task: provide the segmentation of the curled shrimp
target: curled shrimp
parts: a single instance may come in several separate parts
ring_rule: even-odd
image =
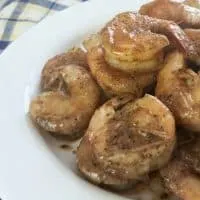
[[[189,38],[196,42],[199,42],[200,40],[200,29],[184,29],[184,32],[189,36],[187,37],[191,37]]]
[[[98,83],[104,91],[107,97],[110,97],[127,93],[133,94],[136,97],[140,97],[144,94],[144,89],[155,82],[155,79],[156,73],[153,73],[137,75],[132,76],[119,70],[112,67],[105,61],[103,48],[101,47],[95,47],[88,51],[88,62],[90,70],[92,74]]]
[[[67,65],[72,64],[83,66],[83,67],[88,68],[87,57],[85,52],[79,48],[73,48],[71,49],[65,53],[60,54],[53,57],[48,60],[43,69],[41,75],[41,89],[47,91],[51,90],[56,91],[60,91],[65,90],[63,79],[60,75],[62,73],[60,73],[63,69],[63,67]]]
[[[179,48],[183,52],[188,56],[192,56],[196,54],[193,44],[191,41],[181,28],[175,23],[171,21],[163,20],[137,14],[133,12],[126,12],[118,15],[112,20],[102,29],[101,34],[102,45],[104,49],[105,53],[105,59],[110,65],[125,71],[129,73],[144,73],[158,70],[162,61],[160,62],[159,56],[162,52],[164,47],[169,46],[169,40]]]
[[[90,119],[95,110],[98,105],[100,96],[99,88],[89,73],[86,69],[80,66],[70,64],[72,65],[68,65],[62,66],[62,70],[60,70],[60,76],[63,80],[65,91],[50,91],[44,92],[31,101],[30,108],[30,114],[33,121],[37,123],[40,127],[47,131],[54,133],[55,136],[63,136],[70,139],[75,139],[83,135],[84,131],[87,127]]]
[[[199,200],[200,196],[200,190],[199,192],[200,182],[199,176],[200,170],[200,153],[200,141],[199,137],[195,137],[195,135],[193,135],[193,139],[183,144],[177,149],[176,148],[175,155],[176,155],[174,159],[168,163],[168,165],[162,169],[161,170],[161,175],[163,179],[165,186],[168,189],[178,197],[183,200]],[[188,131],[185,133],[181,130],[179,137],[185,134],[188,138]],[[190,135],[191,137],[191,132]]]
[[[142,6],[140,9],[140,14],[147,15],[151,17],[153,17],[161,19],[171,20],[181,25],[189,27],[200,28],[200,11],[199,9],[185,4],[181,1],[177,0],[156,0]]]
[[[198,65],[200,65],[200,29],[184,29],[184,31],[188,36],[194,43],[196,50],[197,54],[198,55],[193,58],[191,59]]]
[[[88,128],[78,148],[77,155],[78,166],[81,172],[90,180],[97,184],[104,184],[117,189],[122,189],[128,187],[134,182],[142,179],[150,172],[159,169],[169,161],[176,141],[175,130],[175,121],[169,109],[156,98],[150,95],[145,95],[142,99],[135,100],[133,96],[129,95],[124,95],[113,98],[107,102],[96,111],[91,120]]]
[[[199,200],[200,198],[200,189],[199,191],[200,185],[200,181],[199,176],[194,173],[191,169],[187,167],[184,162],[177,159],[174,159],[164,168],[161,171],[161,175],[166,188],[178,197],[178,199],[185,200]]]
[[[164,104],[168,106],[173,113],[176,119],[176,123],[184,127],[189,130],[199,132],[200,130],[200,76],[196,73],[190,69],[186,67],[185,61],[182,53],[174,51],[166,59],[163,69],[159,72],[157,80],[157,84],[155,94]]]

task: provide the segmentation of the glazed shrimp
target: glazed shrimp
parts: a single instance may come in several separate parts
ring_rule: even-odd
[[[105,51],[105,58],[108,63],[112,66],[125,71],[129,73],[144,73],[153,71],[157,71],[160,67],[159,63],[163,62],[159,58],[160,53],[162,53],[164,47],[169,45],[168,39],[174,44],[182,51],[189,56],[197,55],[191,41],[184,32],[178,25],[173,22],[165,20],[157,19],[142,15],[131,12],[126,12],[118,15],[112,20],[102,29],[101,34],[102,45]]]
[[[196,42],[199,42],[200,40],[200,29],[184,29],[184,31],[190,38],[191,39]]]
[[[169,162],[167,166],[160,170],[163,179],[166,187],[179,198],[183,200],[199,200],[200,198],[200,190],[199,192],[200,182],[199,176],[200,170],[200,138],[195,134],[189,131],[182,129],[177,133],[178,139],[178,147],[175,152],[175,155],[173,160]]]
[[[198,137],[194,137],[193,140],[192,140],[185,144],[181,145],[181,147],[178,151],[178,153],[177,153],[179,157],[185,164],[186,165],[191,169],[197,173],[200,174],[200,139]]]
[[[86,54],[84,51],[79,48],[73,48],[68,51],[68,52],[57,55],[54,57],[48,60],[44,67],[42,71],[41,78],[41,89],[47,91],[51,90],[56,91],[60,91],[65,90],[63,79],[60,75],[60,71],[62,71],[64,65],[65,66],[71,64],[79,65],[84,67],[87,68],[88,68],[88,66]]]
[[[88,53],[88,62],[90,70],[92,74],[105,93],[107,97],[110,97],[127,93],[131,93],[132,94],[136,97],[140,97],[143,95],[144,91],[145,88],[151,85],[155,82],[155,75],[157,74],[153,73],[145,74],[132,76],[110,66],[109,66],[105,60],[104,56],[104,52],[102,48],[103,47],[93,47]]]
[[[163,180],[164,185],[169,192],[177,196],[177,199],[186,200],[200,200],[200,190],[199,192],[200,182],[199,176],[200,170],[200,143],[200,138],[194,133],[185,129],[180,128],[177,132],[177,147],[174,153],[174,157],[165,167],[160,170],[161,177]]]
[[[42,128],[47,131],[54,133],[55,136],[65,136],[70,139],[75,139],[83,135],[84,131],[87,127],[90,119],[95,110],[98,105],[100,96],[99,88],[89,73],[86,69],[80,66],[76,65],[65,65],[67,66],[62,66],[62,70],[60,70],[60,76],[63,80],[65,88],[65,92],[63,91],[51,91],[45,92],[33,99],[30,105],[30,115],[34,122],[35,122]]]
[[[200,185],[200,181],[199,176],[194,173],[191,169],[187,167],[183,161],[179,161],[178,159],[175,159],[169,163],[166,167],[161,170],[161,175],[163,178],[165,186],[169,191],[175,194],[178,198],[178,199],[185,200],[199,200],[200,198],[200,189],[199,191]]]
[[[200,10],[194,7],[192,7],[183,3],[182,1],[176,0],[156,0],[142,6],[140,9],[140,14],[147,15],[151,17],[155,17],[156,18],[170,20],[174,21],[179,24],[185,26],[189,27],[200,28]]]
[[[200,65],[200,29],[184,29],[184,31],[193,42],[194,40],[194,46],[195,44],[196,51],[198,55],[193,58],[192,60],[196,62],[197,65]]]
[[[131,95],[124,95],[112,99],[107,102],[95,112],[90,122],[88,129],[79,146],[77,153],[77,160],[80,171],[90,180],[97,184],[104,184],[117,189],[122,189],[128,187],[134,182],[141,180],[150,172],[160,168],[168,162],[171,156],[176,141],[175,130],[175,121],[169,109],[156,98],[150,95],[146,95],[143,98],[136,100]]]
[[[185,63],[184,58],[182,53],[174,52],[167,56],[163,69],[159,73],[157,80],[157,85],[155,93],[158,98],[166,105],[167,105],[174,115],[176,119],[176,123],[192,131],[200,132],[200,76],[192,70],[185,67]]]

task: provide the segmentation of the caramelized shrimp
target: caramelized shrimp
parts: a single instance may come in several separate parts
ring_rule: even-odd
[[[86,68],[88,68],[86,53],[79,48],[73,48],[68,51],[68,52],[57,55],[54,57],[48,60],[48,61],[45,65],[42,71],[41,78],[41,86],[42,90],[48,91],[50,90],[58,91],[66,90],[63,88],[65,88],[64,84],[63,79],[60,75],[63,68],[63,66],[70,65],[68,64],[73,64],[82,66]]]
[[[160,54],[162,54],[163,48],[169,45],[168,39],[174,44],[183,52],[188,56],[192,56],[196,55],[196,52],[192,42],[187,36],[181,28],[174,22],[165,20],[157,19],[142,15],[131,12],[126,12],[118,15],[112,20],[102,29],[101,34],[102,45],[104,49],[105,53],[105,58],[108,63],[112,66],[129,73],[144,73],[158,70],[162,61],[160,58]]]
[[[200,42],[200,29],[184,29],[184,31],[190,38],[191,39],[196,42]]]
[[[132,76],[110,66],[109,66],[105,60],[104,56],[104,52],[102,48],[100,47],[96,47],[91,49],[88,53],[88,62],[90,70],[93,76],[94,76],[98,83],[104,91],[106,95],[106,96],[111,97],[116,95],[120,95],[126,93],[130,93],[134,95],[136,97],[141,97],[143,93],[145,88],[154,83],[155,79],[155,73],[151,73],[142,75]]]
[[[182,53],[176,52],[172,52],[166,59],[163,69],[159,73],[157,81],[157,85],[155,93],[158,98],[166,105],[167,105],[174,115],[176,119],[177,124],[181,125],[190,130],[200,132],[200,76],[192,70],[185,67],[185,63],[184,58]]]
[[[200,29],[184,29],[184,31],[193,42],[194,40],[194,43],[196,50],[198,54],[198,55],[193,58],[192,60],[196,62],[197,65],[200,65]]]
[[[142,179],[150,172],[160,168],[168,162],[171,156],[176,141],[175,130],[175,124],[174,119],[169,109],[156,98],[150,95],[146,95],[143,98],[136,100],[131,95],[124,95],[111,99],[96,111],[91,120],[87,131],[78,148],[77,157],[78,166],[81,172],[90,180],[97,184],[104,184],[118,189],[122,189],[130,185],[134,182]]]
[[[198,176],[191,170],[185,165],[183,161],[178,161],[178,159],[175,159],[169,163],[165,168],[161,170],[161,175],[163,178],[165,185],[170,192],[173,192],[176,196],[182,200],[199,200],[200,198],[200,189],[199,191],[200,185],[200,180]]]
[[[163,58],[164,56],[162,51],[156,54],[155,55],[153,58],[146,60],[142,60],[145,58],[141,57],[140,60],[132,60],[131,62],[127,62],[122,60],[116,60],[114,56],[108,52],[106,52],[106,49],[104,45],[104,58],[107,63],[108,63],[113,67],[118,68],[118,69],[129,73],[130,74],[135,75],[135,72],[139,73],[148,72],[148,73],[158,71],[160,68],[163,61]],[[93,47],[102,46],[101,35],[98,33],[90,36],[88,39],[84,40],[83,44],[84,48],[88,51],[91,51]]]
[[[175,152],[175,155],[173,160],[169,162],[167,166],[160,170],[160,173],[164,181],[165,186],[174,194],[179,198],[183,200],[195,200],[200,199],[200,194],[199,190],[200,184],[200,180],[199,176],[200,170],[200,139],[197,135],[192,132],[188,131],[184,129],[182,129],[177,132],[178,142],[178,147]]]
[[[84,131],[87,127],[90,119],[96,108],[98,106],[100,94],[99,89],[95,82],[92,78],[88,71],[84,68],[80,66],[76,65],[65,65],[67,66],[62,66],[62,70],[60,70],[60,76],[63,80],[65,88],[65,92],[63,91],[51,91],[45,92],[33,99],[30,105],[30,114],[33,121],[37,123],[40,127],[47,131],[54,133],[55,136],[65,136],[70,139],[75,139],[83,135]]]
[[[198,28],[200,28],[200,11],[198,8],[192,7],[183,3],[183,1],[177,0],[156,0],[142,6],[140,9],[140,14],[147,15],[151,17],[153,17],[161,19],[171,20],[175,22],[184,26]],[[197,0],[196,3],[198,3]]]
[[[185,164],[186,165],[191,169],[197,173],[200,174],[200,139],[198,137],[194,137],[193,140],[187,143],[182,145],[178,152],[180,158]]]

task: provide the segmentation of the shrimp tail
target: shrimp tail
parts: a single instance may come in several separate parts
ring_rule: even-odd
[[[197,53],[194,42],[188,37],[185,33],[176,23],[172,22],[171,21],[168,25],[160,23],[158,29],[155,25],[154,29],[155,29],[154,31],[159,33],[164,34],[168,37],[169,41],[177,47],[186,57],[191,58],[196,57],[197,55]]]

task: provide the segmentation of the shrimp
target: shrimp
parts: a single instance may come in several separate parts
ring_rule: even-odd
[[[184,58],[182,53],[175,51],[170,54],[166,59],[163,69],[159,72],[157,80],[157,84],[155,93],[158,98],[171,110],[175,117],[177,123],[187,129],[198,132],[200,131],[200,76],[192,70],[185,67],[185,63]]]
[[[197,65],[200,65],[200,29],[184,29],[184,31],[193,42],[194,40],[194,43],[196,50],[198,54],[197,56],[192,59]]]
[[[184,29],[184,31],[188,36],[189,38],[196,42],[199,42],[200,40],[200,29]]]
[[[175,159],[169,163],[166,167],[161,170],[161,175],[163,178],[165,185],[169,191],[173,193],[182,200],[199,200],[200,198],[200,189],[199,191],[200,185],[200,180],[198,176],[184,164],[184,162],[177,160],[179,159]]]
[[[65,136],[70,139],[75,139],[83,135],[85,129],[87,128],[89,121],[98,105],[100,96],[99,88],[89,73],[86,69],[80,66],[76,65],[65,65],[67,66],[62,66],[62,70],[60,70],[60,78],[61,76],[65,85],[65,91],[50,91],[44,92],[31,101],[30,108],[30,115],[33,120],[37,124],[42,128],[47,131],[54,133],[55,136]]]
[[[193,43],[179,26],[175,23],[171,21],[164,20],[152,18],[147,16],[140,15],[133,12],[126,12],[118,15],[105,26],[101,31],[101,38],[103,49],[104,47],[106,61],[112,66],[128,73],[148,73],[154,71],[158,71],[160,68],[160,63],[162,63],[162,59],[160,59],[160,54],[162,54],[164,48],[169,45],[169,40],[179,48],[186,55],[190,57],[196,55],[196,52]]]
[[[102,184],[119,189],[123,189],[129,186],[135,182],[142,179],[150,172],[160,168],[168,162],[171,156],[176,141],[175,130],[175,121],[169,109],[156,98],[150,95],[146,95],[142,98],[137,100],[131,95],[123,95],[111,99],[96,111],[91,120],[87,131],[78,148],[77,155],[77,162],[80,170],[85,176],[89,180],[97,184]]]
[[[178,152],[179,157],[185,164],[186,165],[191,169],[197,173],[200,174],[200,139],[198,137],[194,137],[192,141],[190,141],[187,143],[182,145]]]
[[[83,66],[83,67],[88,68],[86,53],[79,48],[73,48],[68,51],[68,52],[57,55],[54,57],[48,60],[48,61],[45,65],[42,71],[41,80],[41,86],[42,90],[48,91],[51,90],[57,91],[60,90],[60,91],[65,90],[63,79],[60,75],[60,71],[62,71],[63,67],[63,66],[67,65],[72,64]]]
[[[102,48],[103,47],[93,47],[88,53],[88,62],[90,70],[92,74],[98,83],[104,91],[107,97],[113,97],[111,96],[121,95],[125,93],[130,93],[134,95],[135,97],[139,97],[143,95],[145,88],[154,83],[156,74],[155,73],[151,73],[142,75],[132,76],[110,66],[109,66],[105,60],[104,56],[104,52]]]
[[[139,13],[145,15],[149,15],[147,16],[158,18],[160,19],[171,20],[177,23],[186,27],[200,28],[200,10],[197,8],[187,5],[187,0],[185,4],[182,1],[178,0],[156,0],[142,6],[140,9]],[[195,2],[200,5],[197,1]],[[188,4],[192,4],[190,3],[188,2]]]
[[[176,149],[174,158],[173,160],[169,162],[167,166],[160,170],[160,173],[164,181],[166,187],[173,193],[178,197],[183,200],[195,200],[200,199],[200,193],[199,189],[200,185],[200,180],[198,175],[200,172],[199,163],[200,165],[200,155],[199,157],[200,149],[200,138],[195,134],[189,131],[182,129],[180,130],[179,130],[177,134],[178,140],[178,149]]]

